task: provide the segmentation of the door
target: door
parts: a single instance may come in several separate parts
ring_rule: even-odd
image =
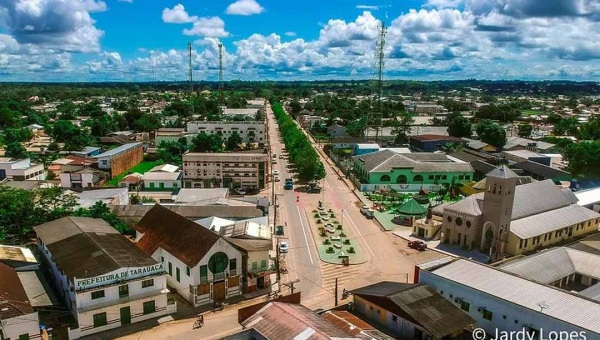
[[[265,287],[265,280],[264,276],[261,276],[257,278],[257,285],[258,289],[264,289]]]
[[[217,301],[220,300],[224,300],[226,296],[225,281],[220,281],[222,282],[213,283],[213,300]]]
[[[126,307],[122,307],[120,310],[120,316],[121,324],[127,324],[131,323],[131,318],[130,307],[128,306]]]
[[[418,236],[420,237],[424,237],[425,235],[425,229],[421,228],[418,228]]]

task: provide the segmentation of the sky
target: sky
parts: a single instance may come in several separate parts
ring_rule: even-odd
[[[384,50],[385,79],[449,80],[459,79],[600,80],[600,0],[103,0],[0,0],[0,81],[172,81],[188,79],[188,60],[187,43],[191,41],[194,80],[218,80],[218,44],[223,43],[224,80],[293,80],[372,79],[375,73],[376,43],[379,23],[383,22],[387,28]]]

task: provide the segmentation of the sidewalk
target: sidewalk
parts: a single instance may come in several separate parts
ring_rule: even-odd
[[[424,242],[427,244],[427,248],[434,251],[450,256],[455,257],[469,258],[482,263],[487,263],[490,258],[486,255],[477,251],[471,251],[447,244],[440,243],[440,240],[434,240],[428,241],[415,237],[411,236],[411,231],[409,227],[405,227],[401,230],[392,232],[394,235],[408,241],[412,241],[419,240]]]

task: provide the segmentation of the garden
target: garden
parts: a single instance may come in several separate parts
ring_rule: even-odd
[[[325,262],[333,264],[340,264],[345,265],[356,264],[365,262],[361,249],[356,240],[348,236],[341,222],[339,222],[336,215],[332,209],[326,209],[322,205],[312,211],[315,224],[318,230],[317,248],[321,259]]]

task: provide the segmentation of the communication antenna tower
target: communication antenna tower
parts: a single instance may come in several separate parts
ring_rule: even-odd
[[[188,42],[187,47],[188,51],[189,65],[189,88],[190,94],[193,93],[193,76],[192,57],[192,43],[190,42]]]
[[[219,52],[219,93],[221,104],[224,104],[223,85],[223,52],[222,54],[223,44],[221,43],[218,44]]]
[[[379,138],[379,134],[383,129],[383,114],[381,104],[381,99],[383,95],[383,78],[385,63],[385,55],[384,51],[385,43],[385,37],[387,32],[387,28],[382,20],[378,25],[378,36],[376,44],[375,63],[375,74],[374,76],[377,101],[377,105],[376,112],[371,112],[367,114],[367,127],[365,133],[365,137],[369,140],[369,130],[374,129],[375,131],[375,141],[377,142]]]

